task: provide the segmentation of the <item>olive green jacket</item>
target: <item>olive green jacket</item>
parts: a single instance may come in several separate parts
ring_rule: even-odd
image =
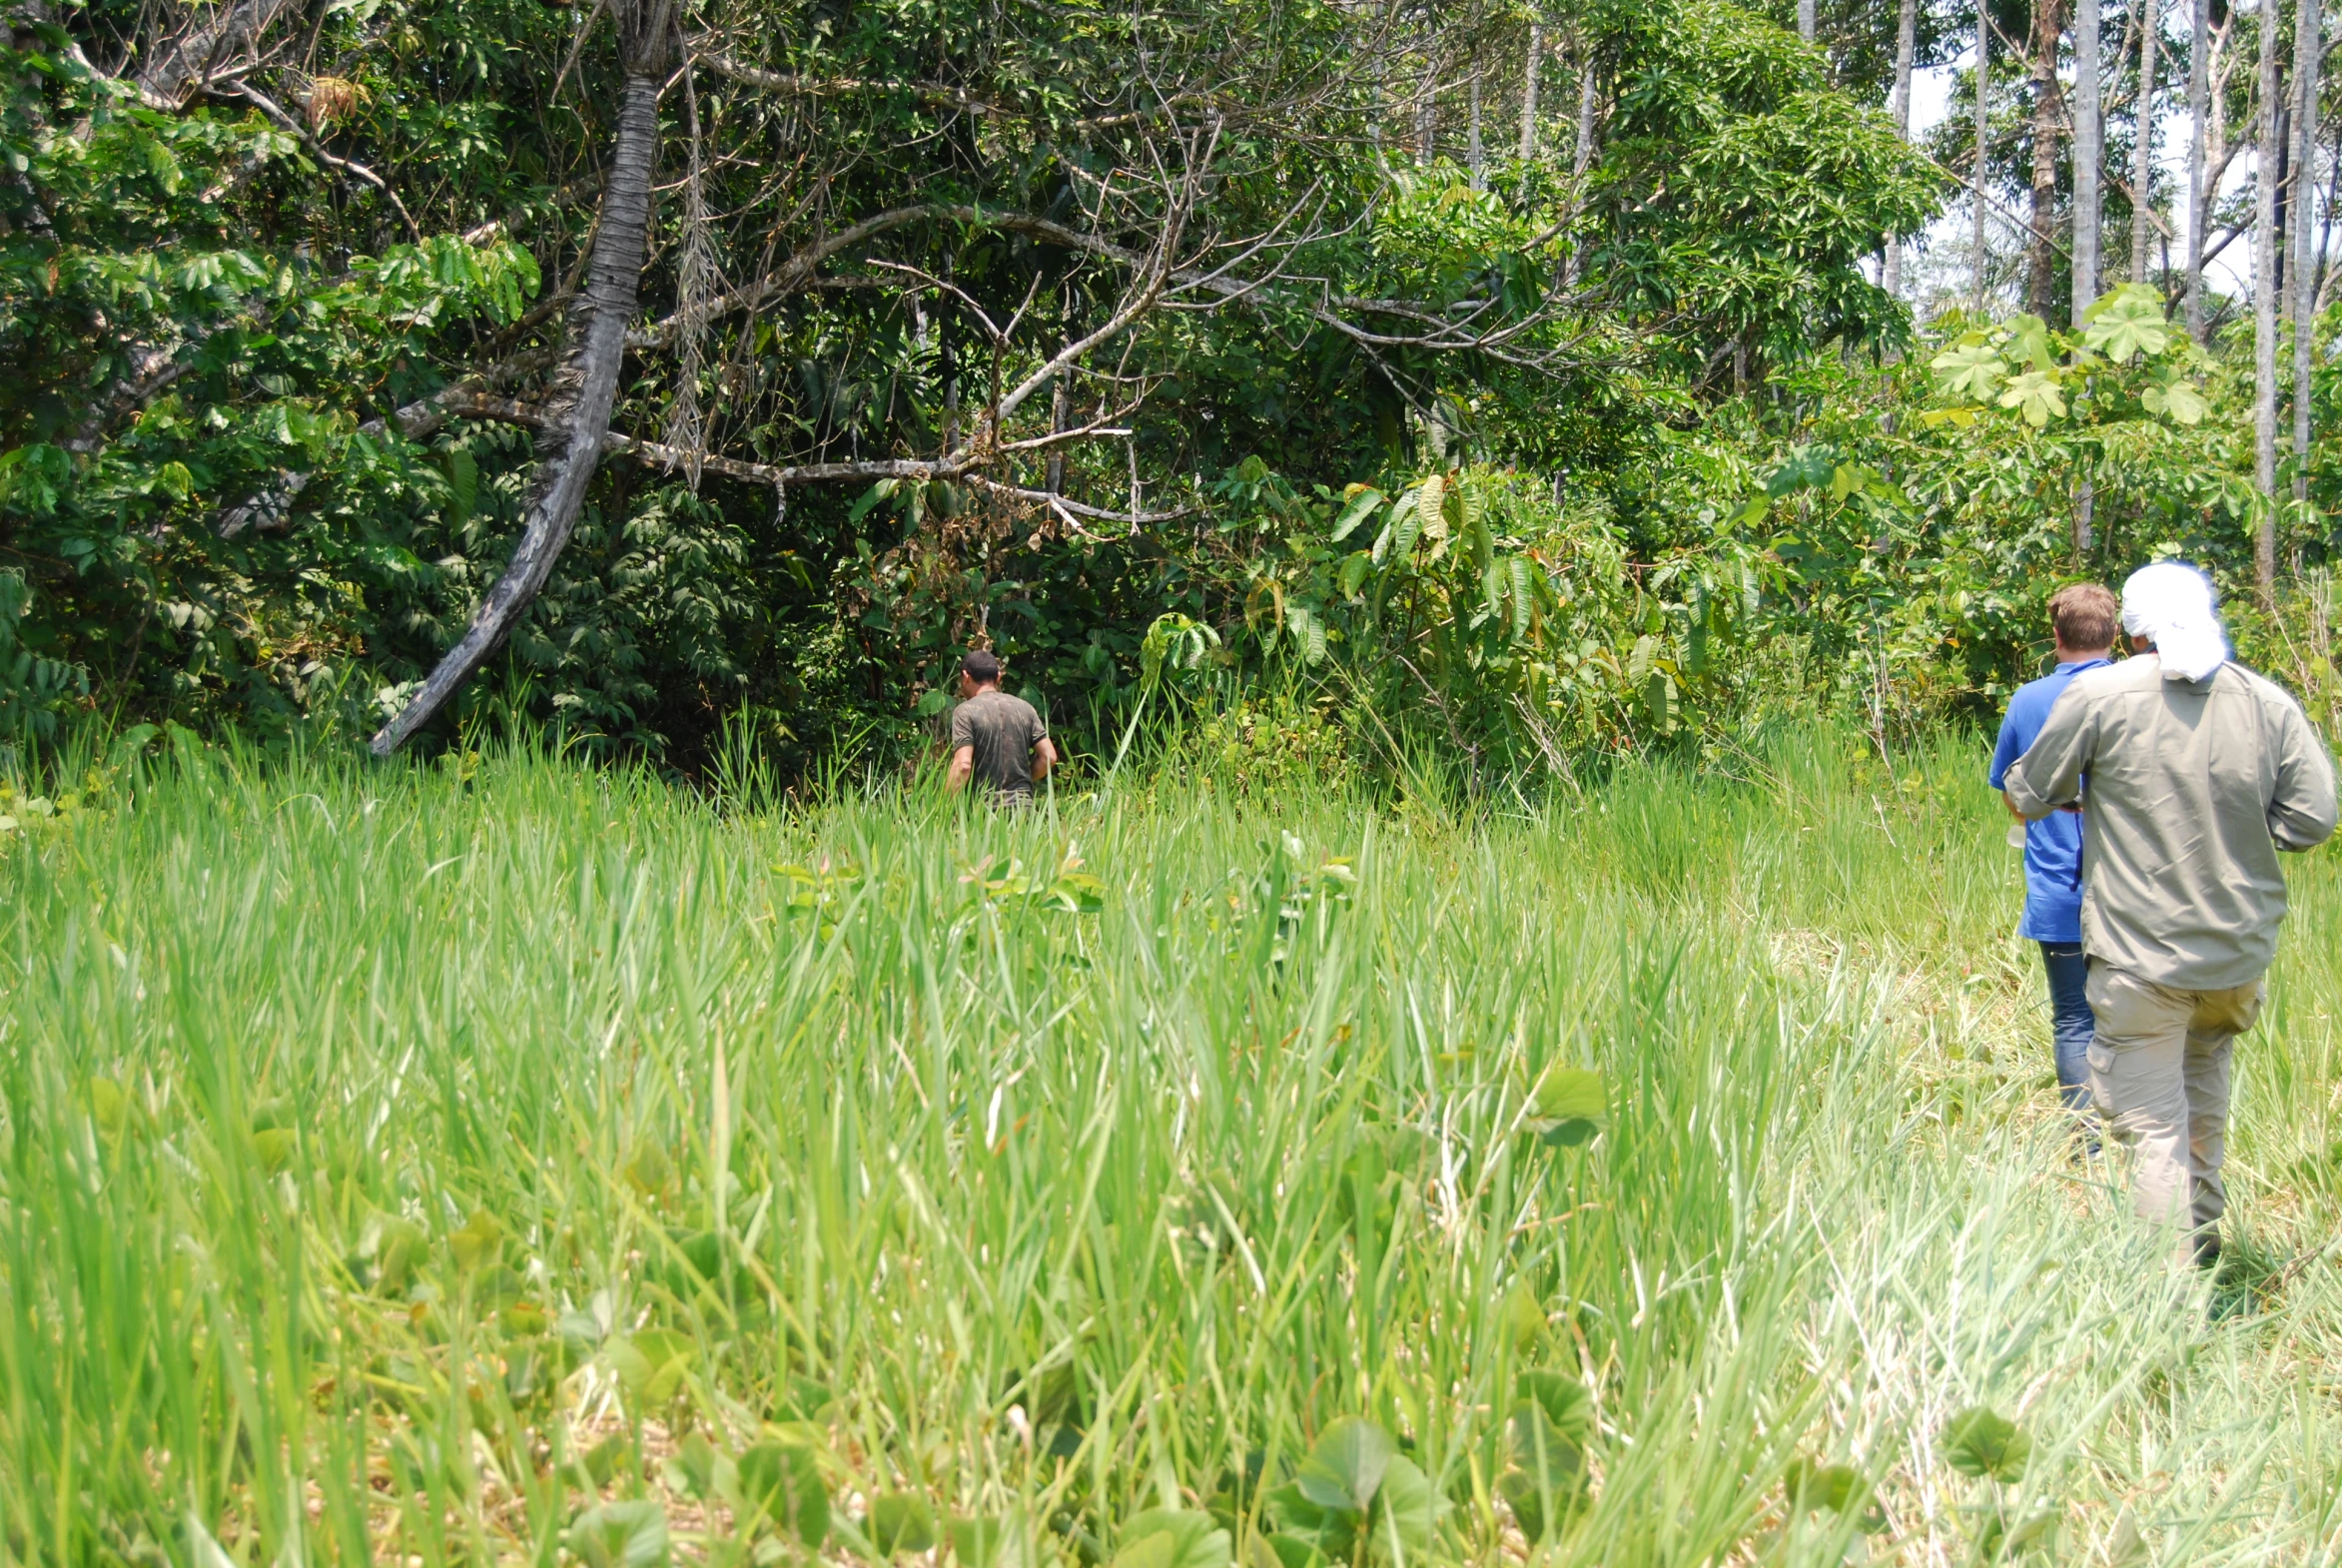
[[[2277,852],[2312,849],[2334,833],[2337,813],[2335,774],[2324,741],[2291,697],[2271,682],[2229,661],[2200,681],[2165,680],[2151,652],[2077,675],[2065,689],[2036,740],[2004,776],[2009,802],[2029,820],[2078,802],[2084,806],[2082,943],[2089,957],[2150,982],[2181,990],[2217,990],[2248,984],[2268,969],[2288,900]]]

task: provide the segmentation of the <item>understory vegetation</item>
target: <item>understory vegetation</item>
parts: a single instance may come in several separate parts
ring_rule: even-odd
[[[1828,3],[1801,39],[1788,7],[1703,0],[1366,6],[1173,0],[1115,10],[900,0],[634,0],[579,9],[529,0],[242,0],[228,6],[15,0],[0,62],[0,353],[22,372],[0,388],[0,748],[43,747],[77,722],[174,724],[284,747],[363,737],[438,750],[555,728],[572,748],[705,780],[728,750],[797,783],[889,772],[933,741],[960,652],[990,645],[1049,716],[1079,773],[1171,746],[1188,717],[1387,776],[1434,749],[1486,792],[1643,751],[1709,752],[1767,716],[1828,714],[1888,741],[1994,708],[2044,653],[2041,604],[2060,579],[2182,554],[2219,575],[2246,655],[2331,713],[2332,333],[2322,258],[2303,248],[2299,358],[2221,294],[2184,330],[2187,267],[2068,296],[2051,241],[2083,218],[2059,141],[2057,5],[1993,11],[2004,37],[2048,40],[2021,115],[2008,80],[1975,169],[2034,213],[2024,296],[1980,253],[1963,304],[1885,287],[1957,195],[1961,174],[1900,133],[1912,61],[1950,61],[1966,22],[1934,0],[1899,8]],[[2222,12],[2215,157],[2233,157],[2252,124],[2237,21]],[[2298,439],[2257,471],[2254,418],[2283,393]]]
[[[1704,775],[1654,760],[1516,815],[1445,805],[1429,786],[1386,808],[1314,782],[1200,789],[1210,759],[1006,815],[895,790],[784,810],[500,748],[395,770],[211,749],[178,731],[160,756],[85,759],[38,800],[11,792],[0,850],[0,1558],[55,1563],[723,1563],[951,1557],[969,1568],[1511,1561],[1540,1539],[1582,1564],[2327,1561],[2341,1544],[2332,1367],[2342,1315],[2334,1110],[2342,932],[2331,860],[2305,861],[2263,1025],[2240,1051],[2228,1265],[2219,1281],[2165,1272],[2105,1161],[2084,1156],[2056,1107],[2035,959],[2008,936],[2019,872],[1964,742],[1879,749],[1861,733],[1771,728]]]

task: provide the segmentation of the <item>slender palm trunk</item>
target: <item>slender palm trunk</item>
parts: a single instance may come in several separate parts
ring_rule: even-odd
[[[1470,83],[1468,156],[1471,188],[1475,191],[1483,191],[1486,187],[1483,130],[1483,99],[1481,74],[1475,69]]]
[[[1817,0],[1799,0],[1797,16],[1799,37],[1809,45],[1815,41],[1818,29]]]
[[[2102,102],[2100,75],[2100,0],[2077,0],[2074,30],[2076,63],[2072,166],[2072,197],[2071,320],[2078,324],[2098,297],[2100,287],[2102,212],[2101,204]]]
[[[2078,0],[2073,27],[2076,64],[2072,168],[2073,195],[2070,316],[2075,325],[2081,323],[2099,295],[2101,264],[2101,230],[2102,98],[2100,76],[2100,0]],[[2085,470],[2076,487],[2071,525],[2072,553],[2077,564],[2085,558],[2093,540],[2094,484]]]
[[[1524,67],[1524,82],[1517,155],[1525,163],[1537,153],[1537,120],[1540,64],[1544,45],[1541,25],[1533,23],[1530,28]]]
[[[1893,110],[1897,133],[1908,142],[1910,136],[1912,79],[1916,40],[1917,0],[1899,0]],[[1889,236],[1883,266],[1883,285],[1890,296],[1900,298],[1902,289],[1903,244],[1900,236]]]
[[[1435,152],[1437,78],[1439,62],[1435,54],[1427,64],[1417,101],[1416,160],[1419,167],[1427,167],[1431,162]]]
[[[2275,567],[2276,354],[2278,272],[2277,187],[2279,176],[2278,115],[2281,87],[2278,41],[2279,0],[2261,0],[2259,15],[2258,121],[2254,247],[2255,402],[2255,482],[2264,499],[2255,539],[2255,577],[2264,605],[2273,599]]]
[[[2129,279],[2136,284],[2145,282],[2151,245],[2152,191],[2152,153],[2155,122],[2157,58],[2161,20],[2157,0],[2143,0],[2138,87],[2136,95],[2133,205]]]
[[[2056,68],[2065,22],[2064,0],[2034,0],[2030,70],[2033,98],[2029,263],[2027,285],[2027,310],[2047,320],[2053,311],[2055,288],[2056,181],[2059,143],[2063,133],[2064,108],[2062,89]]]
[[[598,464],[625,358],[625,333],[633,323],[652,207],[651,185],[658,144],[658,99],[667,68],[665,50],[656,47],[628,62],[615,141],[600,207],[589,277],[566,318],[564,355],[551,380],[521,540],[462,637],[450,648],[403,709],[372,739],[373,752],[387,757],[436,714],[504,638],[543,585],[572,532]]]
[[[1576,230],[1583,203],[1586,178],[1593,157],[1597,99],[1597,81],[1590,48],[1586,46],[1581,35],[1576,47],[1579,71],[1579,97],[1575,129],[1569,219],[1571,246],[1565,265],[1565,282],[1574,288],[1581,275],[1581,257],[1585,242]]]
[[[2292,401],[2296,499],[2306,499],[2313,413],[2314,331],[2316,314],[2318,233],[2314,210],[2317,193],[2319,90],[2322,60],[2322,13],[2319,0],[2299,0],[2295,38],[2295,133],[2292,266],[2294,313],[2293,391]]]
[[[1986,183],[1988,166],[1990,25],[1988,9],[1983,0],[1977,0],[1974,78],[1974,126],[1972,166],[1973,196],[1973,310],[1980,315],[1985,307],[1988,280]]]
[[[2188,207],[2184,301],[2185,320],[2190,335],[2201,345],[2206,339],[2206,326],[2202,290],[2205,210],[2208,204],[2205,189],[2208,124],[2209,0],[2191,0],[2188,100],[2191,130],[2188,164]]]

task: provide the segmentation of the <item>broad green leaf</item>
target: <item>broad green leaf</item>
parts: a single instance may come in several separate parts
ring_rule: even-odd
[[[1659,640],[1656,635],[1645,633],[1637,638],[1630,651],[1626,666],[1626,676],[1629,684],[1639,686],[1649,677],[1660,648]]]
[[[1445,475],[1434,473],[1424,480],[1417,492],[1416,508],[1422,533],[1435,540],[1446,538],[1449,530],[1446,502],[1447,496]]]
[[[2147,411],[2164,415],[2182,425],[2191,426],[2201,421],[2208,411],[2209,403],[2191,382],[2182,377],[2175,377],[2168,382],[2146,388],[2140,397]]]
[[[1020,1521],[1000,1518],[965,1518],[952,1521],[948,1533],[954,1555],[963,1568],[1029,1568],[1029,1543]]]
[[[1544,1306],[1523,1280],[1516,1279],[1505,1296],[1504,1319],[1509,1336],[1517,1352],[1526,1354],[1549,1327]]]
[[[645,1196],[655,1197],[662,1193],[673,1175],[673,1167],[664,1149],[656,1141],[645,1139],[637,1143],[620,1173],[628,1183]]]
[[[1145,1549],[1158,1554],[1143,1568],[1230,1568],[1233,1556],[1230,1536],[1208,1513],[1192,1510],[1154,1509],[1135,1515],[1124,1527],[1116,1563],[1125,1563],[1135,1551]],[[1135,1562],[1126,1568],[1141,1568]]]
[[[1305,1497],[1322,1508],[1362,1515],[1372,1502],[1397,1451],[1384,1429],[1360,1416],[1344,1416],[1326,1427],[1296,1472],[1295,1480]]]
[[[886,1493],[873,1498],[866,1523],[866,1533],[875,1548],[884,1555],[924,1552],[935,1546],[936,1530],[934,1514],[925,1498],[910,1493]]]
[[[676,1393],[696,1356],[696,1342],[675,1330],[653,1328],[614,1338],[604,1346],[602,1354],[618,1377],[622,1388],[643,1405],[661,1405]]]
[[[847,514],[848,524],[859,523],[870,511],[895,494],[898,482],[890,478],[878,480],[851,505]]]
[[[362,1230],[357,1255],[373,1288],[393,1295],[405,1289],[428,1250],[428,1238],[420,1226],[400,1216],[379,1213],[371,1216]]]
[[[1607,1086],[1601,1073],[1557,1064],[1545,1069],[1532,1091],[1524,1125],[1555,1143],[1575,1145],[1586,1141],[1608,1123]]]
[[[251,1136],[251,1145],[256,1162],[270,1175],[281,1173],[291,1165],[298,1148],[299,1135],[294,1129],[270,1127],[257,1130]]]
[[[2044,322],[2037,316],[2022,314],[2010,319],[2006,324],[2010,337],[2010,346],[2036,373],[2052,373],[2056,367],[2058,356],[2054,343]]]
[[[2142,355],[2161,355],[2173,338],[2159,293],[2145,285],[2127,285],[2096,302],[2084,335],[2085,345],[2116,363],[2126,363]]]
[[[1424,527],[1422,489],[1406,493],[1394,504],[1391,527],[1387,531],[1389,557],[1404,562],[1412,553]]]
[[[2031,1438],[2012,1422],[1986,1406],[1974,1406],[1955,1415],[1946,1424],[1941,1439],[1941,1447],[1952,1467],[1965,1475],[2009,1481],[2020,1479],[2030,1454]]]
[[[660,1471],[670,1489],[687,1498],[702,1500],[715,1496],[719,1455],[703,1433],[694,1430],[682,1440],[675,1455],[664,1461]]]
[[[1557,1430],[1571,1441],[1582,1446],[1593,1431],[1594,1414],[1592,1396],[1582,1381],[1559,1372],[1539,1369],[1521,1372],[1515,1379],[1518,1392],[1541,1409]]]
[[[1878,1507],[1871,1487],[1858,1470],[1846,1465],[1820,1465],[1802,1458],[1792,1461],[1785,1473],[1785,1496],[1793,1508],[1810,1512],[1858,1513],[1861,1517],[1859,1527],[1869,1534],[1885,1528],[1885,1512]]]
[[[1389,1459],[1378,1494],[1370,1541],[1377,1559],[1393,1563],[1411,1562],[1427,1547],[1437,1520],[1439,1500],[1428,1478],[1410,1459],[1395,1455]]]
[[[475,1209],[465,1224],[449,1234],[449,1244],[459,1269],[469,1270],[495,1255],[505,1233],[502,1225],[484,1209]]]
[[[1176,1542],[1169,1534],[1156,1534],[1129,1541],[1119,1549],[1112,1560],[1110,1568],[1171,1568],[1176,1552]]]
[[[2007,373],[2007,365],[1985,344],[1954,346],[1936,357],[1929,365],[1943,395],[1978,403],[1990,397]]]
[[[807,1547],[817,1547],[828,1534],[830,1504],[813,1454],[807,1447],[766,1439],[740,1454],[734,1464],[741,1509],[751,1529],[769,1526],[793,1532]]]
[[[569,1550],[589,1568],[658,1568],[669,1559],[669,1533],[664,1510],[656,1501],[638,1500],[603,1503],[576,1516],[564,1536]]]
[[[91,1117],[100,1132],[110,1136],[119,1134],[126,1122],[128,1100],[120,1086],[110,1078],[94,1077],[87,1084],[87,1096]]]
[[[2062,417],[2067,411],[2053,371],[2026,371],[2012,380],[1997,398],[1998,406],[2018,409],[2027,422],[2036,428],[2043,427],[2051,417]]]
[[[1340,543],[1378,507],[1384,503],[1385,498],[1378,490],[1364,486],[1356,486],[1347,505],[1339,517],[1330,535],[1331,542]]]

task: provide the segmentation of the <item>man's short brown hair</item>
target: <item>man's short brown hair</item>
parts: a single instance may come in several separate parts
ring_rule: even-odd
[[[2058,590],[2047,603],[2056,638],[2066,649],[2085,651],[2112,647],[2119,626],[2120,608],[2114,593],[2096,582],[2075,583]]]

